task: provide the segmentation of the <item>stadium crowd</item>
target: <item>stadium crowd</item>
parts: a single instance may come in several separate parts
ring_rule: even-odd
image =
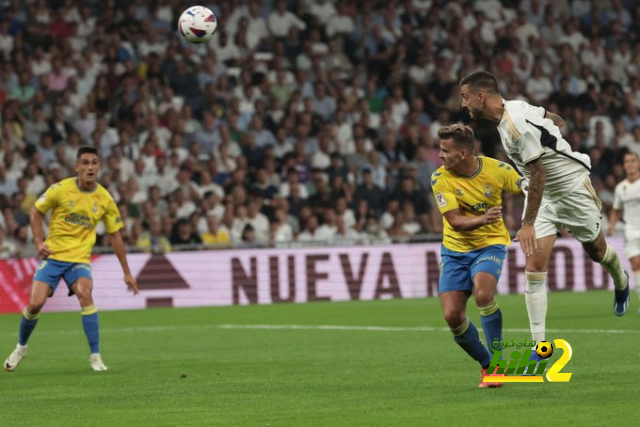
[[[541,0],[284,1],[218,1],[207,5],[218,15],[219,29],[208,44],[192,45],[182,40],[175,29],[177,17],[190,1],[146,0],[0,0],[0,258],[29,253],[30,245],[29,213],[37,197],[51,184],[74,174],[76,148],[87,143],[98,148],[103,159],[100,182],[112,193],[125,221],[125,243],[144,251],[167,252],[181,245],[248,245],[390,241],[408,241],[441,231],[441,217],[433,205],[429,176],[440,166],[437,131],[443,125],[468,118],[460,108],[459,77],[484,68],[498,76],[505,99],[524,99],[561,115],[566,123],[563,132],[572,147],[591,154],[593,182],[607,210],[612,204],[614,185],[624,177],[619,161],[626,150],[640,154],[640,25],[640,6],[635,1]],[[494,124],[475,123],[478,152],[505,160]],[[505,217],[508,228],[517,229],[522,210],[520,198],[506,198]],[[107,236],[101,230],[98,245],[105,245]]]

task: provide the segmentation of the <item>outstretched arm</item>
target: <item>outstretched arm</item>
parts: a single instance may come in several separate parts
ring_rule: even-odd
[[[547,111],[545,114],[545,118],[547,118],[553,121],[553,122],[557,127],[561,129],[564,125],[564,120],[558,115]]]
[[[138,290],[137,283],[134,277],[133,277],[129,268],[126,256],[126,251],[125,246],[119,229],[118,231],[109,234],[112,246],[117,257],[120,263],[122,268],[125,275],[124,280],[129,289],[133,291],[134,295],[138,295],[139,291]]]
[[[540,249],[535,234],[534,225],[541,203],[546,180],[546,174],[543,167],[541,158],[540,158],[525,164],[531,175],[527,197],[526,208],[522,226],[515,237],[520,243],[522,249],[526,256],[531,256]]]

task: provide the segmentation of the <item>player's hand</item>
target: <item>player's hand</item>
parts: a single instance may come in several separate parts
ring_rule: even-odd
[[[494,206],[490,208],[489,208],[484,215],[485,217],[484,225],[494,224],[495,223],[499,222],[502,217],[502,206]]]
[[[124,280],[129,289],[129,290],[133,291],[134,295],[138,295],[140,293],[139,292],[136,280],[131,274],[125,274]]]
[[[540,250],[539,244],[536,238],[534,226],[530,225],[523,225],[517,233],[515,240],[519,242],[523,252],[528,257],[533,255]]]
[[[41,244],[38,244],[38,253],[40,257],[40,258],[45,259],[52,255],[53,253],[45,242]]]

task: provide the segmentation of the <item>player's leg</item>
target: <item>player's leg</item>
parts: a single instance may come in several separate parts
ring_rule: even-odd
[[[89,264],[75,264],[75,269],[66,276],[67,283],[73,283],[70,287],[71,292],[76,295],[80,304],[81,310],[83,328],[90,348],[90,365],[94,371],[104,371],[108,369],[101,360],[100,352],[99,331],[99,323],[98,310],[94,303],[92,294],[93,288],[93,283]]]
[[[634,284],[639,297],[640,297],[640,255],[636,255],[629,258],[629,262],[630,262],[633,273],[634,279]],[[640,309],[639,312],[640,314]]]
[[[9,372],[15,370],[27,353],[28,343],[29,338],[38,323],[38,315],[52,291],[50,286],[44,282],[34,281],[32,285],[30,300],[29,304],[24,309],[21,318],[18,343],[14,350],[4,362],[4,369]]]
[[[26,355],[27,351],[27,343],[31,335],[38,323],[38,315],[45,304],[48,297],[52,295],[59,282],[64,267],[57,262],[52,260],[42,260],[37,269],[33,280],[29,304],[24,308],[19,329],[19,338],[17,346],[4,363],[4,369],[12,372]]]
[[[439,290],[444,317],[454,336],[454,340],[459,346],[485,369],[489,366],[491,357],[480,339],[477,328],[466,316],[466,302],[473,289],[469,274],[467,254],[450,251],[443,248],[441,269],[439,283]]]
[[[478,252],[478,256],[471,267],[471,275],[474,287],[474,295],[476,303],[481,315],[481,320],[483,329],[487,342],[489,353],[492,354],[494,349],[501,349],[500,344],[502,340],[502,313],[495,299],[497,284],[501,273],[504,260],[506,256],[506,248],[502,245],[496,245],[485,248]],[[497,342],[497,348],[496,346],[492,343]]]
[[[629,279],[627,274],[623,267],[619,256],[614,248],[608,245],[602,232],[600,231],[593,241],[586,242],[582,242],[583,247],[587,253],[590,259],[601,264],[605,270],[609,273],[613,280],[616,290],[623,290],[628,287]]]
[[[600,263],[613,279],[615,289],[614,296],[614,312],[617,316],[621,316],[626,312],[629,302],[629,276],[622,266],[620,259],[614,248],[608,245],[601,230],[602,217],[601,213],[602,205],[591,185],[590,180],[586,179],[583,184],[559,202],[559,216],[583,247],[592,261]]]
[[[556,239],[556,235],[552,234],[538,239],[540,251],[529,257],[527,257],[525,271],[525,301],[529,318],[530,328],[533,340],[537,342],[545,340],[546,318],[548,303],[546,281],[549,261]]]
[[[491,357],[481,340],[477,329],[471,320],[465,314],[467,300],[469,296],[469,292],[457,291],[448,291],[441,294],[441,303],[445,320],[454,336],[454,340],[459,346],[485,369],[490,365]]]
[[[640,239],[627,239],[625,243],[625,253],[626,257],[629,261],[632,270],[633,280],[634,285],[639,297],[640,297]],[[640,313],[640,309],[638,312]]]

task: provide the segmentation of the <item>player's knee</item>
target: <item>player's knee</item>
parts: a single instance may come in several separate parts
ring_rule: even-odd
[[[482,290],[478,290],[475,295],[475,299],[477,307],[483,307],[489,305],[494,299],[494,295],[492,291]]]
[[[465,315],[464,313],[456,310],[445,310],[444,315],[445,320],[450,328],[456,328],[460,326],[464,323]]]
[[[27,309],[28,310],[30,314],[34,315],[39,313],[42,309],[44,307],[45,301],[37,299],[34,299],[28,304]]]
[[[80,288],[78,288],[75,292],[78,299],[82,306],[86,306],[91,304],[93,303],[92,299],[92,295],[90,289]]]

